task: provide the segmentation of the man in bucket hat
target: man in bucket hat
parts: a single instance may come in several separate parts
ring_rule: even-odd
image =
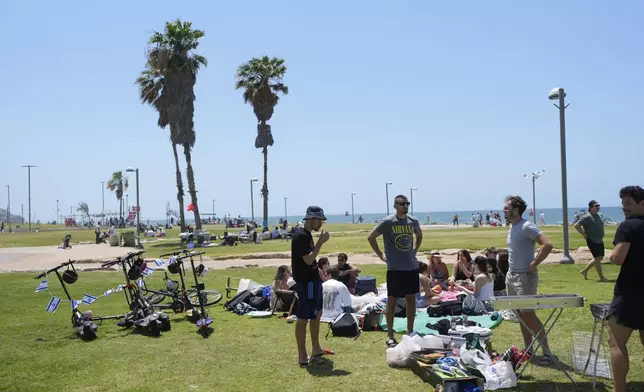
[[[293,234],[291,244],[291,257],[293,277],[296,283],[295,290],[298,296],[296,314],[297,319],[295,329],[295,333],[298,350],[298,361],[301,366],[305,366],[309,363],[322,363],[321,356],[325,354],[319,342],[320,321],[323,305],[323,295],[322,282],[319,273],[316,259],[323,244],[329,240],[329,233],[322,230],[316,243],[314,244],[312,232],[319,231],[326,218],[322,208],[313,205],[307,209],[304,219],[304,226],[296,229]],[[309,321],[312,345],[311,357],[309,359],[306,348],[306,327]]]

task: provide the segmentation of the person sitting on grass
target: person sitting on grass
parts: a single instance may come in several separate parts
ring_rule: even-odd
[[[474,265],[470,254],[468,250],[463,249],[458,252],[457,256],[457,260],[453,266],[453,273],[450,279],[450,284],[453,285],[457,281],[464,281],[468,280],[473,281],[474,279]]]
[[[337,266],[339,273],[339,277],[336,279],[343,283],[344,283],[352,294],[355,292],[356,278],[361,271],[359,268],[354,267],[347,263],[349,257],[344,253],[340,253],[337,257],[338,262]]]
[[[279,266],[275,277],[272,283],[272,287],[274,291],[281,290],[290,290],[288,282],[292,275],[290,269],[286,264]]]
[[[320,257],[318,260],[318,266],[320,277],[323,283],[324,282],[330,279],[331,279],[330,269],[331,271],[330,263],[327,257]]]
[[[437,251],[432,251],[428,257],[429,265],[429,274],[432,284],[439,284],[442,289],[446,289],[449,277],[449,272],[446,264],[442,260],[442,255]]]
[[[495,247],[490,247],[485,250],[485,254],[487,259],[488,265],[488,272],[493,276],[494,280],[494,296],[504,295],[505,289],[506,291],[505,275],[499,268],[499,262],[497,261],[497,257],[499,253]],[[507,261],[507,254],[506,256],[506,263]]]
[[[477,256],[474,261],[477,268],[476,275],[474,281],[474,288],[470,289],[468,286],[456,283],[455,287],[468,294],[470,294],[481,301],[489,301],[494,295],[494,278],[488,273],[488,262],[485,256]]]
[[[431,288],[431,284],[432,284],[428,275],[429,273],[429,268],[427,264],[419,260],[419,270],[420,292],[416,296],[416,302],[417,300],[416,308],[424,308],[430,305],[434,305],[438,304],[441,300],[439,293]]]

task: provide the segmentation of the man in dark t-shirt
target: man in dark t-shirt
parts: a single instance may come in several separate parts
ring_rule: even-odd
[[[298,351],[298,361],[301,366],[306,366],[310,363],[318,364],[323,362],[321,357],[325,353],[319,342],[320,319],[322,314],[323,300],[322,282],[320,278],[316,259],[322,246],[329,238],[329,233],[322,231],[319,236],[318,241],[314,244],[312,232],[319,231],[326,218],[322,208],[313,206],[307,209],[304,226],[295,230],[292,237],[291,246],[291,258],[293,277],[296,283],[295,290],[297,295],[296,322],[295,332]],[[312,351],[309,359],[306,347],[306,326],[310,320],[310,327],[312,346]]]
[[[361,270],[354,267],[348,263],[348,256],[344,253],[340,253],[337,257],[338,262],[337,266],[339,273],[337,280],[343,283],[349,290],[353,294],[355,290],[356,278]]]
[[[638,329],[643,346],[644,344],[644,312],[642,312],[644,300],[644,292],[641,287],[641,279],[644,274],[644,189],[638,186],[628,186],[620,189],[620,196],[624,213],[626,219],[619,226],[615,234],[614,243],[615,247],[610,257],[611,262],[622,266],[614,290],[614,297],[610,307],[609,330],[609,343],[611,350],[611,359],[613,372],[614,392],[624,392],[626,388],[626,382],[629,364],[627,346],[628,341],[633,331]]]

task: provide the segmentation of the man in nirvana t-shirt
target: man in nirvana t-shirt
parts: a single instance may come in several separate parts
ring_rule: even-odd
[[[422,233],[418,220],[408,214],[409,202],[405,196],[399,194],[395,199],[395,205],[396,213],[384,218],[369,236],[368,240],[375,253],[387,266],[387,299],[386,316],[388,339],[386,343],[388,347],[394,347],[397,343],[394,337],[393,324],[396,303],[399,298],[405,298],[407,323],[407,333],[412,334],[415,319],[416,307],[416,295],[420,290],[419,265],[416,255],[422,241]],[[377,237],[382,235],[386,254],[382,253],[377,242]],[[414,235],[417,239],[414,247]]]
[[[626,388],[626,383],[629,364],[627,344],[633,331],[638,330],[643,347],[644,344],[644,291],[641,287],[641,280],[644,275],[644,189],[638,186],[628,186],[621,189],[619,195],[622,201],[622,206],[626,220],[619,225],[615,235],[614,242],[615,247],[610,257],[611,262],[620,265],[621,269],[614,288],[614,297],[610,306],[609,337],[614,386],[613,392],[624,392]]]
[[[321,358],[324,352],[319,342],[320,319],[322,315],[323,299],[322,281],[320,278],[316,259],[323,244],[329,240],[329,233],[322,231],[315,245],[311,232],[319,231],[326,217],[322,208],[312,206],[307,209],[304,226],[296,229],[293,234],[291,244],[291,258],[293,277],[296,283],[295,288],[297,299],[295,335],[298,351],[298,361],[301,366],[306,366],[310,363],[318,364],[323,362]],[[311,357],[309,359],[306,347],[306,326],[310,320],[310,329],[312,345]]]

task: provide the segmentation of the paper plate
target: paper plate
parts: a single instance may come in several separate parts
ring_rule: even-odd
[[[273,312],[267,311],[252,311],[248,313],[247,314],[247,315],[253,318],[264,318],[271,317],[272,313]]]

